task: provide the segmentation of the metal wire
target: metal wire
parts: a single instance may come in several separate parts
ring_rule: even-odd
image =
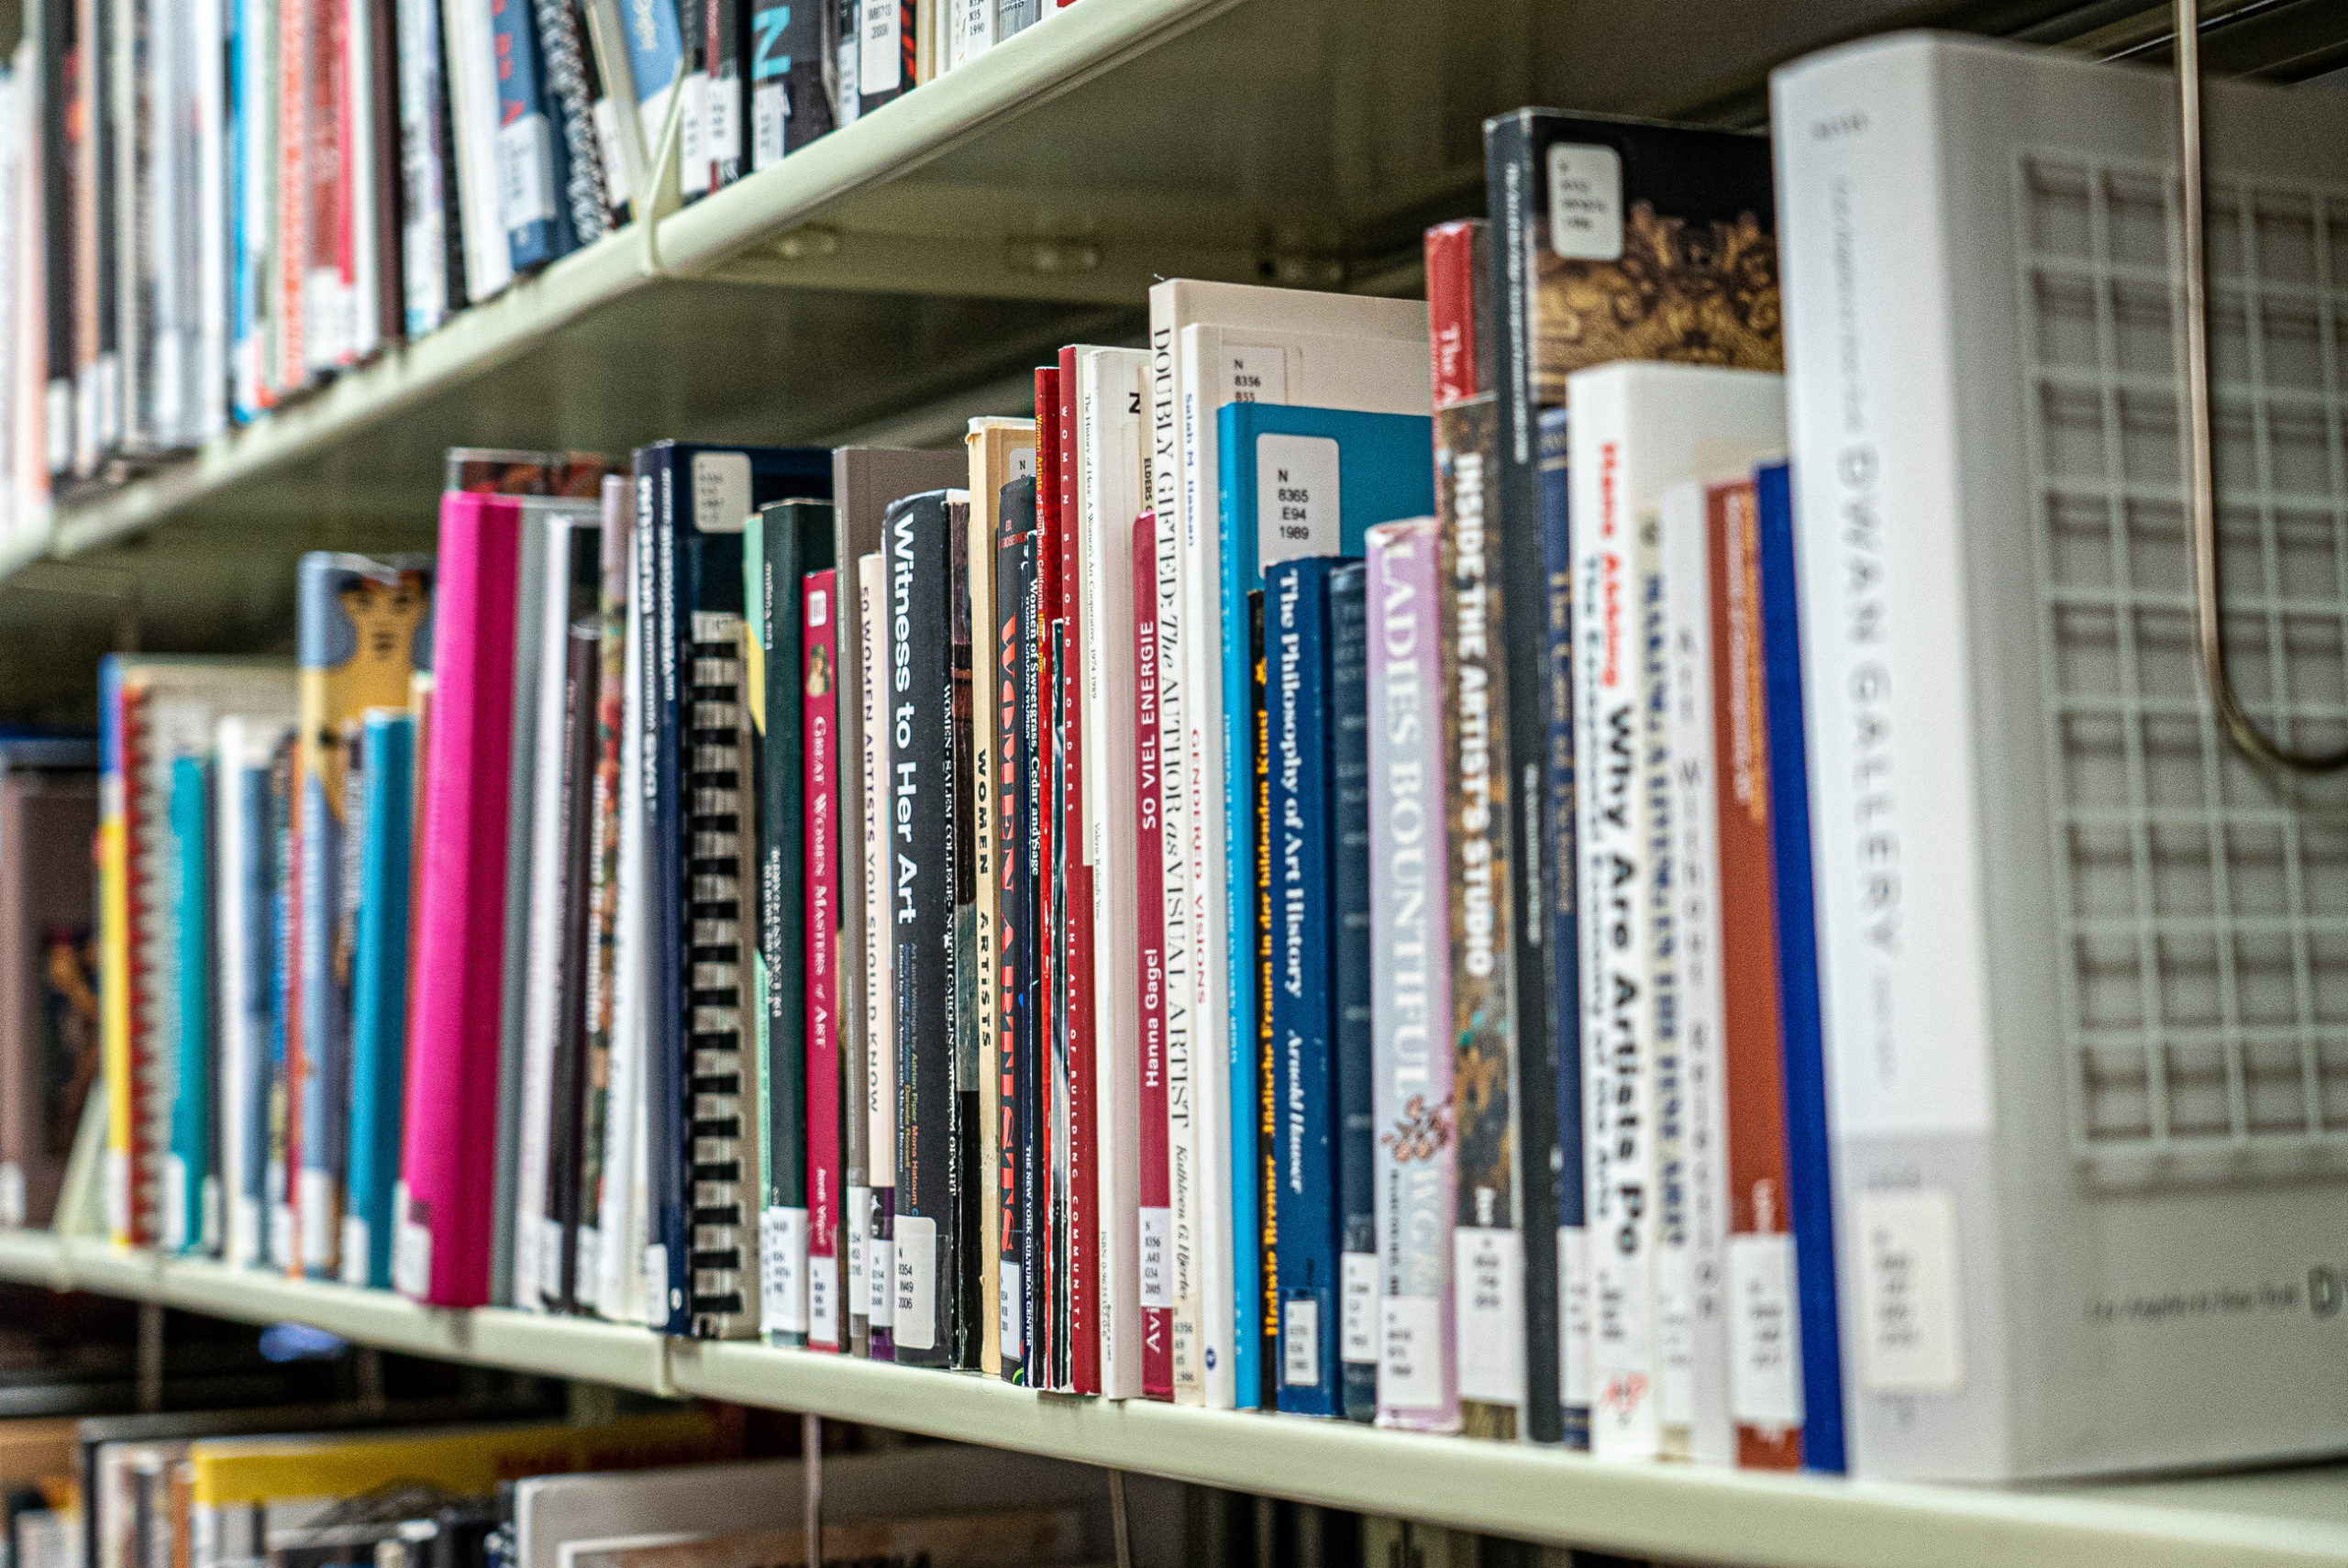
[[[2223,582],[2216,503],[2200,67],[2198,50],[2198,0],[2174,0],[2181,144],[2181,182],[2186,300],[2186,370],[2187,399],[2187,468],[2196,579],[2197,630],[2202,671],[2214,705],[2232,744],[2253,762],[2270,768],[2304,774],[2325,774],[2348,767],[2348,746],[2318,755],[2287,747],[2273,740],[2244,710],[2233,686],[2224,636]]]

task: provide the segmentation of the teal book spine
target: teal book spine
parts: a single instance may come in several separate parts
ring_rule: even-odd
[[[349,1161],[340,1264],[345,1282],[381,1288],[391,1287],[394,1189],[399,1173],[405,1060],[407,959],[409,944],[415,765],[415,720],[403,711],[376,709],[364,715],[361,745],[364,805],[359,878],[360,887],[353,959]]]
[[[1220,409],[1219,525],[1224,692],[1250,690],[1248,596],[1264,589],[1264,570],[1282,561],[1312,556],[1362,556],[1368,529],[1380,523],[1434,513],[1433,423],[1429,416],[1237,402]],[[1253,857],[1258,831],[1255,801],[1253,715],[1247,703],[1225,703],[1224,734],[1230,1039],[1235,1043],[1260,1039],[1255,965],[1258,949]],[[1268,1356],[1263,1260],[1252,1245],[1235,1248],[1235,1376],[1240,1408],[1277,1404],[1278,1387]],[[1262,1154],[1253,1123],[1235,1111],[1231,1148],[1232,1237],[1260,1236]],[[1262,1066],[1250,1050],[1233,1050],[1228,1103],[1236,1108],[1260,1104]]]
[[[183,756],[173,760],[170,803],[173,903],[180,932],[177,952],[178,1057],[162,1229],[166,1250],[211,1254],[222,1245],[221,1187],[214,1164],[215,1051],[212,922],[211,762],[205,757]]]

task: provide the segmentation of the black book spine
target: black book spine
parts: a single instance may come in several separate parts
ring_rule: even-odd
[[[122,428],[119,304],[117,118],[114,75],[116,51],[124,45],[116,35],[116,6],[104,2],[90,8],[92,26],[82,45],[87,88],[83,100],[90,109],[83,134],[94,141],[95,153],[96,322],[96,359],[91,369],[93,382],[83,394],[100,461],[119,445]]]
[[[764,661],[762,744],[758,760],[759,900],[758,933],[765,968],[765,1066],[768,1124],[768,1178],[760,1200],[768,1210],[806,1209],[806,1073],[804,937],[803,690],[803,514],[814,508],[801,502],[782,502],[763,508],[751,525],[759,530],[758,602],[748,605]],[[771,1343],[803,1345],[806,1333],[770,1322],[765,1326]]]
[[[573,0],[532,0],[541,57],[543,95],[562,138],[564,185],[560,196],[568,210],[578,245],[584,246],[603,237],[610,230],[602,143],[593,121],[593,100],[586,42]]]
[[[737,181],[745,171],[744,142],[747,127],[744,61],[748,20],[743,0],[711,0],[710,13],[708,107],[714,189]]]
[[[1346,1419],[1373,1421],[1377,1404],[1375,1335],[1376,1250],[1371,988],[1366,584],[1366,568],[1356,564],[1337,569],[1330,577],[1332,784],[1335,812],[1334,883],[1337,921],[1335,938],[1336,1022],[1335,1076],[1338,1103],[1336,1162],[1340,1204],[1340,1356],[1342,1408]]]
[[[1029,1135],[1032,1040],[1028,1006],[1034,932],[1033,883],[1028,845],[1034,831],[1030,732],[1033,692],[1028,670],[1026,596],[1032,566],[1036,481],[1030,477],[1004,485],[999,500],[994,582],[992,700],[997,703],[996,751],[998,941],[1003,968],[997,984],[995,1021],[1001,1077],[993,1196],[997,1206],[1002,1378],[1010,1383],[1025,1384],[1027,1220],[1030,1199],[1024,1139]]]
[[[73,451],[74,266],[73,220],[77,195],[78,118],[72,103],[79,89],[79,52],[74,26],[76,7],[65,0],[53,0],[42,7],[42,134],[40,167],[44,180],[45,264],[47,331],[47,469],[53,480],[71,476]]]
[[[750,131],[748,157],[752,171],[762,170],[835,127],[832,97],[826,88],[826,7],[782,0],[750,0],[748,54]]]
[[[643,797],[647,890],[644,928],[649,973],[645,1018],[645,1074],[649,1252],[645,1265],[648,1320],[671,1335],[690,1332],[692,1321],[688,1260],[686,1147],[681,1120],[685,1103],[684,983],[680,945],[670,934],[683,930],[683,818],[681,795],[678,543],[674,513],[674,448],[656,445],[637,452],[637,591],[648,643],[642,663]]]
[[[441,165],[438,184],[442,211],[443,272],[446,291],[445,313],[451,315],[470,304],[470,281],[465,266],[462,208],[458,167],[460,158],[454,136],[452,85],[449,61],[453,43],[445,28],[435,28],[434,46],[438,50],[438,64],[432,82],[435,102],[431,110],[437,124],[436,152]],[[639,511],[639,519],[649,515]]]
[[[955,1367],[977,1371],[982,1348],[980,1203],[983,1187],[979,1160],[984,1139],[980,1110],[980,1033],[986,1023],[978,1014],[979,966],[987,961],[978,939],[974,714],[974,618],[970,594],[968,499],[947,502],[947,552],[950,564],[949,755],[951,762],[953,908],[952,1034],[954,1066],[952,1188],[957,1242],[955,1250]]]
[[[559,1239],[559,1286],[546,1305],[565,1314],[578,1310],[581,1179],[585,1131],[587,1020],[585,964],[591,910],[590,876],[593,840],[590,795],[597,756],[596,710],[600,679],[601,625],[591,616],[574,621],[568,638],[564,692],[563,756],[566,759],[563,832],[562,973],[553,1086],[548,1213]],[[595,582],[599,540],[593,530],[574,530],[574,550],[584,548],[583,577],[574,565],[573,581]]]
[[[1020,1275],[1025,1381],[1034,1387],[1046,1385],[1047,1370],[1037,1354],[1046,1299],[1047,1194],[1045,1157],[1046,1033],[1048,1016],[1044,995],[1045,900],[1047,889],[1042,844],[1044,803],[1039,795],[1044,718],[1038,554],[1035,528],[1037,501],[1034,480],[1018,480],[1017,513],[1023,525],[1015,575],[1020,701],[1017,775],[1020,784],[1018,879],[1021,902],[1020,1034],[1015,1046]]]
[[[944,491],[930,491],[892,503],[883,525],[890,624],[886,697],[892,736],[888,896],[894,952],[893,984],[900,1124],[895,1231],[894,1342],[899,1362],[942,1367],[950,1364],[954,1350],[957,1219],[953,1176],[956,1095],[954,1019],[954,772],[949,511]]]

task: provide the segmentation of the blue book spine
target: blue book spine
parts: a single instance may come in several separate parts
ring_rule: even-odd
[[[1353,561],[1331,572],[1329,588],[1331,772],[1334,832],[1335,1080],[1338,1110],[1336,1164],[1341,1218],[1336,1338],[1343,1416],[1355,1421],[1373,1421],[1377,1404],[1375,1166],[1369,848],[1370,845],[1366,567]]]
[[[286,1156],[290,1129],[289,1030],[299,1000],[293,993],[295,889],[294,874],[294,737],[289,734],[275,748],[269,773],[266,834],[269,856],[269,993],[271,1012],[266,1055],[262,1148],[265,1225],[262,1261],[280,1268],[289,1266],[295,1255]]]
[[[517,273],[542,267],[576,248],[577,237],[567,196],[568,156],[548,101],[531,0],[490,0],[495,49],[499,116],[497,159],[499,176],[498,205],[513,267]]]
[[[1266,712],[1268,770],[1265,828],[1268,841],[1273,967],[1270,1006],[1276,1229],[1275,1261],[1279,1309],[1278,1408],[1284,1412],[1325,1417],[1342,1413],[1337,1350],[1339,1222],[1335,1152],[1338,1114],[1335,1066],[1337,1023],[1336,994],[1335,821],[1331,690],[1330,558],[1316,557],[1279,563],[1267,573],[1265,593]]]
[[[1262,1205],[1259,1177],[1265,1163],[1254,1121],[1239,1109],[1258,1105],[1261,1066],[1247,1044],[1259,1039],[1253,966],[1257,954],[1253,856],[1257,839],[1251,706],[1235,695],[1250,690],[1248,595],[1262,590],[1267,561],[1317,554],[1359,556],[1369,526],[1388,520],[1430,514],[1434,508],[1430,417],[1235,402],[1220,409],[1219,526],[1224,690],[1226,899],[1230,1059],[1232,1235],[1253,1238],[1277,1228],[1277,1213]],[[1235,1246],[1235,1382],[1239,1408],[1256,1408],[1258,1390],[1277,1386],[1258,1359],[1269,1330],[1262,1309],[1266,1291],[1257,1247]]]
[[[349,1156],[342,1254],[343,1276],[348,1283],[389,1288],[393,1232],[393,1194],[398,1175],[402,1134],[414,775],[414,720],[406,713],[377,709],[366,714],[361,748],[362,807],[358,914],[354,943]]]
[[[339,1110],[347,1102],[348,995],[345,972],[337,962],[344,884],[342,855],[345,824],[328,811],[326,781],[312,771],[299,777],[304,798],[294,828],[300,838],[298,884],[290,896],[296,911],[298,1012],[302,1043],[300,1070],[287,1090],[297,1098],[299,1171],[293,1198],[301,1229],[296,1249],[305,1275],[317,1279],[336,1276],[333,1251],[339,1219],[329,1195],[338,1195],[343,1186],[347,1125]]]
[[[234,421],[249,421],[256,412],[242,394],[242,380],[238,371],[251,328],[247,296],[248,261],[245,234],[246,182],[249,173],[246,141],[248,47],[242,0],[230,0],[220,7],[223,30],[223,68],[224,229],[227,260],[227,298],[223,302],[227,323],[229,408]]]
[[[214,998],[211,934],[212,884],[210,814],[211,767],[206,758],[183,756],[173,760],[171,800],[172,905],[178,915],[177,979],[178,1044],[169,1169],[162,1221],[167,1250],[212,1252],[219,1242],[219,1189],[213,1167],[213,1124]]]
[[[1574,741],[1572,578],[1573,547],[1569,526],[1568,420],[1566,409],[1545,410],[1539,420],[1540,527],[1546,595],[1545,658],[1545,767],[1550,845],[1541,867],[1550,932],[1547,945],[1556,1071],[1556,1198],[1557,1211],[1562,1361],[1560,1370],[1563,1441],[1569,1448],[1587,1449],[1590,1439],[1586,1309],[1587,1251],[1578,919],[1576,903],[1578,849],[1575,822],[1576,756]]]
[[[1811,1470],[1840,1473],[1846,1468],[1833,1194],[1832,1129],[1828,1112],[1813,880],[1793,510],[1788,465],[1775,464],[1755,470],[1760,587],[1766,667],[1765,696],[1784,1055],[1790,1227],[1794,1239],[1803,1402],[1803,1463]]]
[[[683,43],[675,0],[620,0],[623,35],[643,138],[648,154],[656,158],[670,96],[679,78],[683,58]]]
[[[238,1036],[243,1047],[233,1055],[234,1075],[223,1090],[231,1101],[229,1113],[240,1119],[238,1168],[227,1174],[234,1190],[231,1196],[232,1262],[259,1264],[269,1258],[270,1046],[276,1029],[274,1000],[274,845],[271,823],[270,767],[225,757],[222,765],[235,769],[227,806],[237,816],[238,853],[235,865],[222,867],[222,876],[237,878],[240,890],[234,906],[240,920],[242,964],[226,978],[232,991],[226,1003],[239,1010]]]

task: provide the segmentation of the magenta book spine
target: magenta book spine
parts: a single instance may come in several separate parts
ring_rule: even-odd
[[[515,644],[523,509],[511,498],[450,493],[442,500],[435,627],[433,724],[423,792],[428,831],[419,858],[415,953],[395,1264],[401,1292],[427,1305],[475,1307],[488,1302],[497,1119]]]
[[[838,1351],[843,1345],[839,1264],[842,1176],[838,972],[841,892],[839,884],[836,572],[828,569],[806,574],[803,591],[804,740],[803,750],[805,889],[806,1129],[810,1280],[809,1343],[814,1349]]]

